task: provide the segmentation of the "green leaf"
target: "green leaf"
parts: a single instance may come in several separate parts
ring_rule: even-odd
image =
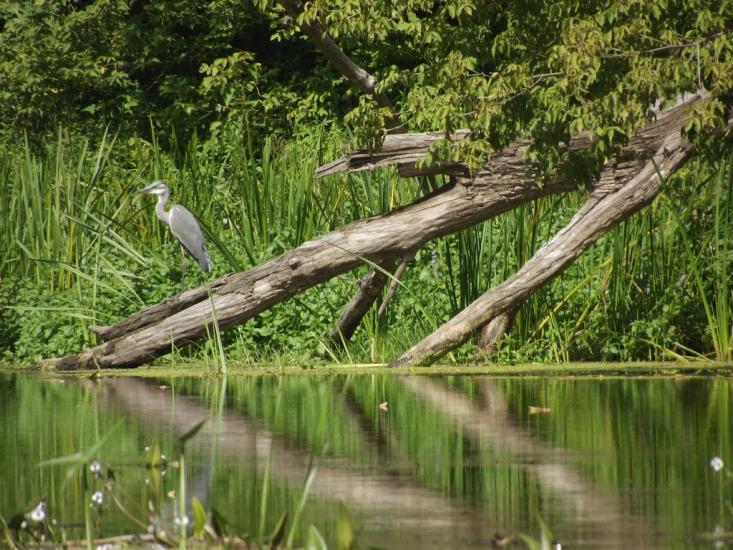
[[[351,550],[354,540],[354,535],[353,522],[350,515],[344,505],[340,502],[338,513],[336,527],[337,548],[340,550]]]
[[[211,516],[211,521],[213,529],[217,536],[221,538],[227,535],[229,523],[224,517],[217,509],[212,507]]]
[[[288,515],[286,510],[281,516],[271,536],[269,537],[270,541],[270,546],[273,548],[277,548],[280,544],[284,538]]]
[[[185,447],[186,442],[195,437],[204,425],[207,422],[205,418],[198,423],[181,436],[178,439],[179,443]]]
[[[326,543],[321,534],[315,526],[316,525],[310,525],[307,535],[305,545],[306,550],[328,550]]]
[[[193,497],[191,500],[191,505],[192,509],[194,528],[193,530],[194,536],[202,537],[205,533],[205,528],[208,518],[206,511],[203,505],[197,497]]]
[[[40,467],[59,465],[83,465],[91,461],[97,455],[99,450],[112,436],[122,423],[121,418],[113,427],[109,429],[102,439],[101,439],[94,445],[83,451],[60,457],[43,461],[37,465]]]

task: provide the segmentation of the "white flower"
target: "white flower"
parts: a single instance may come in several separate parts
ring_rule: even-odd
[[[43,499],[30,513],[30,519],[36,522],[41,522],[45,520],[46,516],[46,503]]]
[[[723,541],[725,538],[725,530],[721,526],[716,524],[712,531],[714,539],[713,546],[715,548],[723,548],[727,545]]]
[[[718,472],[722,470],[724,466],[724,462],[721,458],[716,456],[717,457],[713,457],[710,461],[710,467],[716,472]]]
[[[174,521],[175,525],[180,526],[186,526],[189,524],[189,520],[188,516],[184,515],[179,517],[175,517]]]
[[[104,496],[102,491],[97,491],[93,493],[91,497],[92,503],[99,506],[103,503]]]
[[[101,473],[102,469],[101,463],[97,460],[96,459],[91,462],[89,466],[89,470],[96,476],[98,477]]]

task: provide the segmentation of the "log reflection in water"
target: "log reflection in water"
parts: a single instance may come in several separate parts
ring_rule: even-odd
[[[389,530],[398,524],[412,547],[438,547],[486,544],[494,532],[476,509],[422,487],[407,475],[354,469],[345,459],[323,456],[318,459],[318,470],[311,493],[335,501],[343,500],[349,508],[358,511],[361,520],[370,522],[372,528],[380,526]],[[237,457],[238,461],[263,470],[269,457],[271,476],[288,484],[296,490],[301,490],[307,472],[311,454],[290,444],[283,438],[275,436],[257,422],[237,413],[225,409],[215,421],[207,422],[196,437],[189,443],[189,447],[216,448],[220,456]],[[155,385],[136,379],[103,379],[100,388],[112,403],[146,424],[181,434],[203,419],[212,417],[212,411],[193,397],[177,395],[162,391]]]
[[[461,430],[484,446],[504,451],[520,459],[522,467],[533,473],[539,485],[550,492],[562,505],[561,509],[576,523],[587,523],[591,529],[594,540],[584,542],[606,548],[612,547],[625,548],[632,547],[642,541],[652,541],[656,539],[655,534],[641,519],[628,513],[618,498],[592,485],[567,464],[568,452],[541,441],[513,418],[506,400],[492,379],[482,380],[481,389],[482,403],[476,403],[464,393],[450,388],[430,377],[422,376],[405,376],[400,378],[406,387],[451,418],[457,428]]]

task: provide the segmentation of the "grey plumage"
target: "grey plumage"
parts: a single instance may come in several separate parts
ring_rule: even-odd
[[[168,224],[173,234],[182,246],[197,262],[204,272],[208,272],[211,268],[211,261],[206,248],[202,232],[193,214],[182,205],[175,204],[166,212],[165,207],[169,200],[170,190],[163,180],[157,180],[139,191],[143,193],[158,195],[158,201],[156,205],[156,213],[160,220]]]

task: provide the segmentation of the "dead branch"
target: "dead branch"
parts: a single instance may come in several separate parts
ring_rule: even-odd
[[[206,337],[208,325],[212,323],[212,305],[222,329],[239,324],[298,293],[358,266],[364,258],[380,265],[400,258],[431,240],[460,231],[536,198],[574,190],[574,182],[561,180],[544,182],[540,187],[527,173],[528,169],[523,159],[528,143],[518,141],[495,154],[480,172],[470,177],[460,176],[443,192],[425,197],[394,211],[352,223],[317,240],[311,241],[247,271],[225,276],[204,287],[186,292],[170,300],[149,308],[100,331],[109,341],[83,353],[51,362],[58,369],[132,367],[168,352],[171,348]],[[429,362],[461,343],[500,312],[505,311],[557,275],[608,229],[652,200],[659,188],[658,167],[665,176],[671,173],[689,156],[690,144],[680,136],[680,129],[689,117],[689,108],[707,96],[697,96],[661,113],[633,138],[619,156],[624,162],[609,165],[604,171],[587,203],[566,227],[514,276],[485,295],[397,360],[394,365]],[[393,159],[384,158],[382,165],[399,163]],[[646,162],[653,152],[653,162]]]
[[[508,333],[512,326],[520,305],[517,305],[506,311],[502,312],[494,317],[481,329],[481,333],[478,344],[478,347],[482,355],[489,356],[496,352],[498,342]]]
[[[367,71],[358,65],[349,57],[343,51],[323,29],[315,23],[300,24],[301,31],[310,38],[318,49],[332,64],[339,72],[355,84],[365,93],[371,96],[378,105],[390,113],[385,122],[389,128],[396,132],[401,131],[402,125],[391,102],[384,92],[379,90],[377,86],[378,82],[376,78]],[[279,0],[279,4],[284,7],[294,19],[302,12],[303,6],[301,0]]]
[[[414,259],[416,251],[411,251],[402,258],[400,263],[392,278],[390,286],[384,299],[378,310],[377,316],[380,318],[385,314],[389,303],[395,294],[398,284],[407,267],[408,263]]]
[[[336,324],[331,330],[329,336],[331,342],[337,347],[343,347],[351,338],[361,320],[381,293],[388,279],[387,275],[383,271],[370,268],[366,275],[358,281],[358,291],[344,309]],[[392,267],[394,262],[388,262],[380,267],[388,272]]]
[[[607,231],[651,202],[659,191],[663,179],[676,170],[690,155],[692,147],[688,141],[678,131],[667,135],[655,154],[633,178],[621,184],[616,178],[602,179],[585,204],[559,233],[539,250],[516,274],[482,296],[448,322],[413,347],[392,363],[391,368],[406,365],[430,364],[447,352],[465,342],[475,331],[491,321],[495,316],[509,309],[516,307],[532,293],[556,277]],[[637,169],[638,161],[631,161],[633,172]]]

